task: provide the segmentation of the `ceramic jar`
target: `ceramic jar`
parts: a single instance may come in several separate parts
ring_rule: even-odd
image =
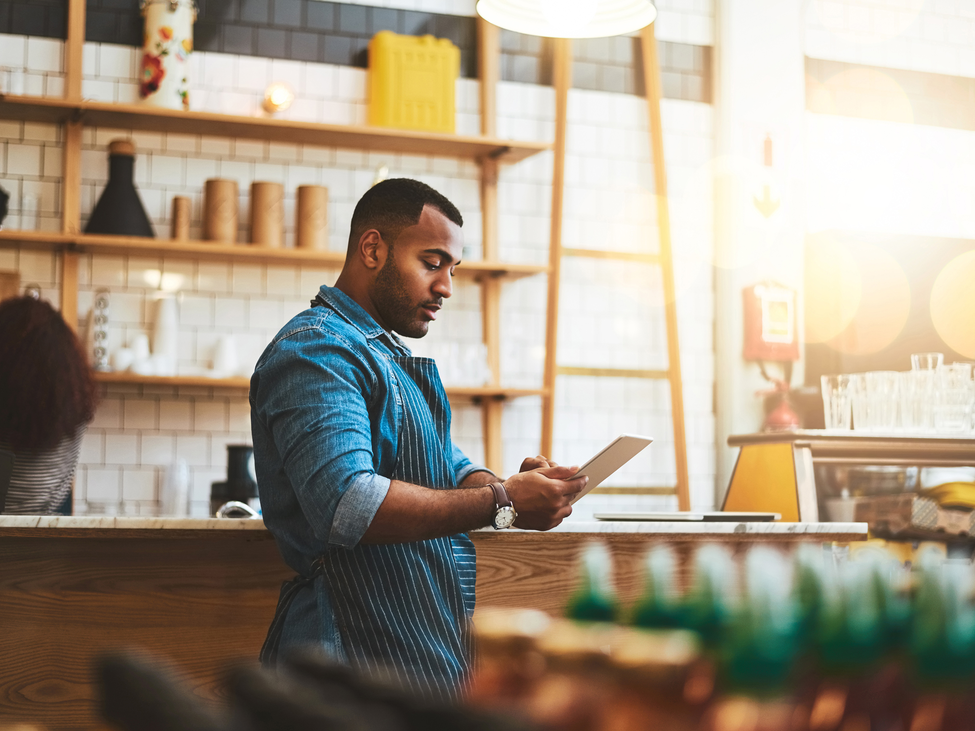
[[[190,68],[189,57],[193,49],[193,26],[198,12],[194,0],[142,0],[141,7],[145,21],[144,43],[139,82],[139,94],[142,102],[152,106],[189,111],[189,82]]]
[[[284,188],[281,183],[256,181],[251,184],[250,217],[251,243],[272,248],[282,248],[284,238]]]
[[[318,250],[328,250],[328,223],[327,219],[328,197],[328,189],[322,186],[314,185],[304,185],[297,188],[296,224],[296,247]]]

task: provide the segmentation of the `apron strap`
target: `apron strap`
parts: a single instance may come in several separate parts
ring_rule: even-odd
[[[275,613],[259,655],[259,660],[263,668],[268,669],[276,667],[280,642],[288,610],[301,589],[311,584],[317,576],[324,574],[324,561],[322,556],[314,562],[312,573],[308,576],[298,575],[293,579],[282,583],[278,601]]]

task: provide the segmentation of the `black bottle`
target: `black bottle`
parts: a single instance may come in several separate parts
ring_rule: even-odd
[[[109,143],[109,179],[85,227],[85,233],[96,234],[109,234],[155,238],[154,230],[138,195],[134,182],[134,160],[135,148],[132,142],[126,139],[117,139]]]

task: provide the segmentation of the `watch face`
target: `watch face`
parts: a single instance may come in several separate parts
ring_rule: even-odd
[[[504,529],[510,527],[514,522],[516,518],[516,514],[514,510],[511,506],[505,506],[497,510],[495,514],[493,524],[496,529]]]

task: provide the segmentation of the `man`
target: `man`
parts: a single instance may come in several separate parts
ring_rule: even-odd
[[[300,576],[283,586],[278,608],[261,655],[265,665],[273,664],[279,651],[308,644],[320,645],[332,657],[365,672],[388,674],[426,696],[450,698],[462,688],[470,669],[470,619],[474,608],[475,554],[467,531],[487,526],[550,530],[572,512],[568,502],[585,486],[586,477],[573,478],[576,468],[559,467],[540,457],[525,460],[521,472],[502,482],[492,472],[472,464],[450,440],[450,409],[433,361],[413,357],[397,335],[422,338],[452,291],[452,277],[462,255],[462,217],[451,202],[423,182],[395,178],[376,185],[361,198],[353,213],[346,263],[334,288],[322,287],[311,307],[290,321],[265,350],[252,376],[250,396],[256,469],[265,523],[275,536],[286,561]]]

